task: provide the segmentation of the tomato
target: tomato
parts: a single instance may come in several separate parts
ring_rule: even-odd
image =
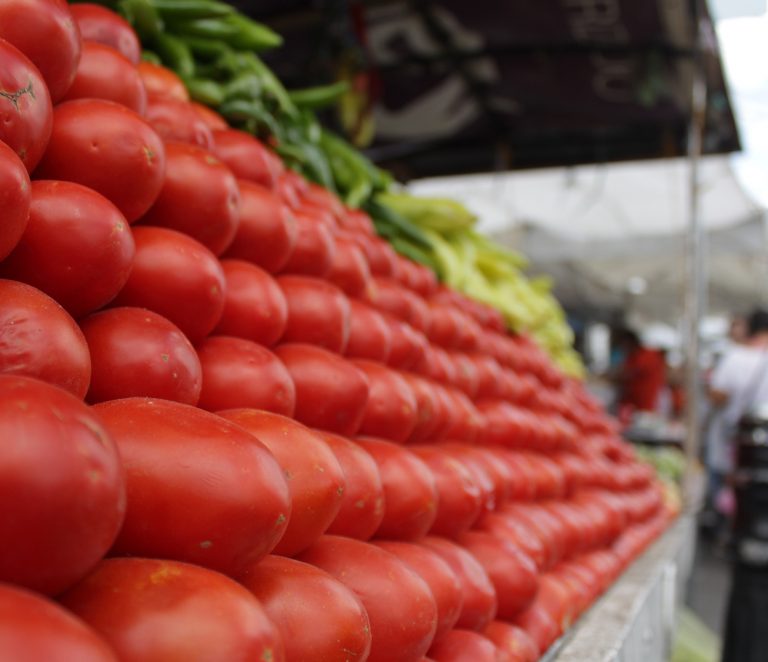
[[[61,99],[73,81],[81,53],[81,38],[79,29],[66,3],[60,0],[4,0],[0,5],[0,38],[4,39],[17,48],[32,62],[42,75],[54,103]]]
[[[86,341],[76,323],[62,307],[47,295],[33,287],[13,280],[0,280],[0,373],[33,377],[64,389],[81,399],[85,397],[91,376],[91,359]]]
[[[484,636],[493,641],[500,650],[506,652],[510,662],[537,662],[540,657],[540,653],[533,639],[521,628],[502,621],[493,621],[483,631]]]
[[[94,408],[117,445],[125,467],[128,501],[125,521],[112,550],[115,555],[153,556],[191,562],[228,573],[236,573],[245,565],[262,557],[272,550],[285,531],[291,508],[290,495],[281,467],[264,445],[240,427],[215,415],[193,407],[169,401],[140,398],[128,398],[96,404]]]
[[[22,236],[27,225],[31,202],[31,184],[28,173],[24,164],[14,151],[4,143],[0,141],[0,206],[3,210],[3,222],[0,226],[0,262],[4,259],[18,243]]]
[[[108,550],[119,530],[125,512],[125,487],[120,459],[112,440],[96,415],[72,394],[38,380],[14,375],[0,375],[0,498],[4,504],[13,504],[0,514],[0,580],[18,584],[52,595],[62,591],[85,575]]]
[[[165,149],[159,136],[139,115],[122,105],[101,99],[79,99],[57,105],[53,115],[53,129],[49,143],[36,175],[41,178],[58,179],[76,182],[92,188],[113,202],[131,224],[143,215],[155,201],[161,189],[165,172]]]
[[[336,249],[331,268],[327,278],[351,297],[364,297],[371,286],[371,276],[367,261],[355,241],[341,234],[337,234],[335,238]]]
[[[407,448],[384,440],[367,437],[361,437],[356,440],[373,458],[379,469],[384,490],[385,511],[383,520],[375,534],[377,538],[400,540],[416,540],[424,536],[430,529],[437,515],[438,494],[434,476],[425,463]]]
[[[428,304],[430,311],[430,324],[427,335],[430,341],[435,344],[447,349],[455,347],[458,343],[459,333],[457,317],[454,313],[454,309],[450,305],[438,301],[430,300]]]
[[[369,616],[372,640],[368,662],[391,662],[394,654],[399,662],[418,662],[430,646],[436,629],[437,613],[435,601],[427,584],[405,564],[395,556],[371,544],[343,537],[325,535],[301,555],[300,560],[310,563],[328,572],[348,587],[360,598]]]
[[[136,558],[115,558],[105,560],[87,577],[61,597],[62,603],[101,634],[124,662],[158,662],[168,660],[285,660],[280,634],[257,600],[248,590],[231,579],[214,571],[177,561]]]
[[[516,477],[511,468],[503,459],[503,450],[495,448],[488,448],[480,446],[476,446],[474,455],[477,463],[485,470],[494,486],[494,507],[498,508],[508,501],[515,487]]]
[[[241,260],[227,259],[220,261],[226,280],[224,309],[221,318],[213,332],[219,335],[227,335],[243,338],[267,346],[274,345],[283,335],[287,323],[288,309],[284,294],[273,277],[256,265]]]
[[[106,642],[90,627],[60,606],[36,594],[12,585],[0,584],[0,659],[18,662],[37,662],[41,660],[76,660],[84,662],[117,662],[118,658]]]
[[[269,556],[245,570],[239,580],[258,598],[270,620],[275,624],[284,643],[287,660],[312,660],[316,662],[350,662],[367,660],[371,645],[370,621],[362,602],[350,589],[325,571],[307,563],[278,556]]]
[[[371,302],[378,310],[389,313],[395,317],[409,324],[415,329],[423,333],[428,329],[430,321],[428,307],[422,298],[391,279],[376,277],[372,280],[374,284],[371,290]]]
[[[241,179],[237,181],[241,196],[240,223],[233,241],[225,252],[225,256],[249,261],[259,266],[269,273],[277,273],[286,265],[294,249],[297,240],[298,230],[297,222],[292,212],[273,192],[260,185]]]
[[[541,540],[544,547],[546,560],[541,569],[547,569],[553,566],[563,555],[562,542],[558,524],[550,514],[537,508],[534,504],[518,503],[512,502],[503,507],[500,512],[511,516],[529,530],[533,531],[535,536]]]
[[[106,198],[83,186],[68,182],[38,180],[32,183],[32,196],[29,220],[23,236],[13,251],[0,265],[0,271],[4,276],[25,282],[42,290],[54,298],[75,317],[89,313],[111,301],[126,282],[133,261],[135,249],[133,238],[123,215]]]
[[[202,389],[198,406],[209,411],[245,407],[256,408],[288,416],[292,415],[295,408],[295,387],[287,370],[280,360],[268,349],[249,340],[226,336],[211,336],[198,345],[198,353],[202,369]]]
[[[344,473],[334,454],[319,436],[301,424],[288,418],[268,412],[251,409],[233,409],[221,412],[222,416],[241,426],[262,441],[278,461],[286,477],[291,496],[292,508],[287,529],[274,550],[278,554],[293,556],[305,549],[322,535],[334,520],[341,506],[345,488]]]
[[[491,533],[471,531],[460,535],[456,540],[482,564],[495,588],[498,601],[497,616],[504,620],[508,620],[524,609],[533,601],[538,589],[537,569],[535,563],[507,539],[494,537]]]
[[[370,216],[364,210],[347,207],[344,214],[339,218],[339,223],[341,227],[350,231],[363,233],[373,237],[376,234],[374,225]]]
[[[475,397],[476,401],[484,399],[492,399],[500,396],[501,383],[503,379],[503,370],[496,360],[490,355],[476,353],[468,355],[470,359],[474,364],[478,377],[478,385]]]
[[[307,184],[302,193],[302,197],[303,201],[313,206],[326,211],[332,215],[334,219],[334,223],[345,214],[344,206],[336,194],[313,182],[307,181]]]
[[[462,594],[462,610],[454,627],[475,630],[481,630],[495,618],[498,603],[495,589],[486,571],[477,559],[465,549],[457,544],[444,538],[433,536],[429,536],[419,543],[435,552],[446,562],[456,575],[460,582]]]
[[[328,227],[302,211],[296,211],[295,215],[297,231],[295,244],[287,260],[280,271],[284,273],[309,275],[324,278],[329,274],[332,268],[335,252],[335,241]]]
[[[97,42],[83,41],[82,54],[76,75],[66,94],[62,96],[62,101],[86,98],[106,99],[121,104],[143,116],[147,108],[147,94],[135,65],[117,50],[109,46]]]
[[[138,37],[129,23],[118,14],[100,5],[88,3],[78,3],[69,6],[70,11],[78,26],[82,39],[101,43],[116,49],[131,62],[136,65],[140,62],[141,46]]]
[[[437,489],[439,495],[436,518],[430,530],[431,534],[453,537],[471,528],[482,512],[482,495],[478,485],[467,468],[455,458],[441,449],[427,446],[415,446],[410,449],[428,465],[435,478]]]
[[[133,267],[126,283],[115,300],[115,305],[145,307],[162,315],[178,326],[193,343],[199,342],[213,330],[223,313],[226,281],[222,267],[214,255],[203,245],[189,236],[166,228],[140,227],[133,228],[136,251]]]
[[[327,350],[313,345],[294,343],[277,346],[275,352],[287,367],[296,387],[296,405],[295,418],[306,425],[348,436],[354,435],[359,429],[363,419],[368,396],[368,381],[364,373],[351,362]]]
[[[341,535],[362,540],[371,538],[382,522],[384,515],[384,491],[378,466],[369,453],[357,444],[342,436],[317,430],[318,435],[324,440],[334,454],[344,474],[346,486],[338,514],[328,528],[327,533]]]
[[[234,129],[224,128],[213,133],[213,151],[217,157],[227,164],[238,179],[246,180],[260,185],[273,190],[279,172],[275,166],[275,160],[267,148],[256,138],[246,132]]]
[[[453,570],[437,553],[423,546],[414,543],[393,541],[377,541],[377,546],[395,555],[408,566],[427,583],[435,601],[437,609],[437,625],[434,640],[438,640],[453,627],[460,615],[463,597],[460,582]]]
[[[476,529],[480,531],[486,531],[498,538],[507,540],[522,550],[525,554],[531,558],[539,570],[545,568],[548,562],[547,553],[541,538],[537,532],[525,526],[523,522],[508,513],[500,512],[485,512],[476,523]]]
[[[312,277],[293,275],[282,275],[277,278],[277,282],[284,294],[288,309],[287,324],[282,338],[282,342],[300,342],[320,346],[337,353],[343,353],[349,337],[350,327],[350,305],[347,296],[337,287],[329,282]]]
[[[521,628],[533,641],[539,651],[544,652],[557,640],[561,633],[560,627],[550,613],[540,604],[535,600],[533,604],[515,618],[512,624]]]
[[[446,437],[468,443],[474,443],[485,425],[485,419],[482,413],[475,406],[466,394],[453,387],[449,387],[445,391],[448,398],[450,411],[456,414],[445,431]]]
[[[546,573],[541,576],[539,582],[539,590],[534,604],[541,607],[550,614],[557,625],[560,634],[571,625],[576,615],[577,601],[571,591],[562,580],[552,573]]]
[[[435,662],[465,662],[469,660],[473,662],[501,662],[506,659],[498,656],[497,648],[489,639],[478,633],[468,630],[456,629],[448,632],[439,640],[435,642],[429,650],[429,654]]]
[[[191,106],[198,115],[205,123],[211,131],[215,131],[227,129],[228,125],[226,121],[219,113],[200,103],[194,101],[190,101]]]
[[[165,177],[158,197],[142,219],[143,223],[177,230],[197,239],[217,256],[222,254],[234,239],[239,222],[240,195],[236,180],[229,169],[209,152],[197,146],[178,142],[168,142],[165,147],[167,163]]]
[[[161,137],[165,142],[178,142],[191,144],[210,151],[213,147],[213,139],[212,132],[205,121],[189,102],[169,97],[151,96],[146,106],[146,120]]]
[[[479,455],[477,447],[463,443],[451,442],[443,442],[438,445],[438,448],[460,462],[465,469],[469,472],[473,480],[479,489],[482,509],[481,513],[496,510],[495,493],[495,487],[491,475]]]
[[[36,167],[43,155],[51,135],[53,113],[48,89],[39,72],[26,56],[9,43],[0,38],[0,89],[3,93],[0,99],[0,143],[6,143],[19,157],[29,173]]]
[[[198,357],[190,342],[176,326],[163,317],[149,310],[137,308],[114,308],[96,313],[82,320],[80,325],[87,341],[92,361],[92,377],[87,399],[91,403],[132,396],[145,396],[163,398],[193,405],[197,403],[200,395],[202,375]]]
[[[275,189],[281,200],[293,210],[298,210],[301,206],[301,193],[306,187],[307,183],[302,176],[292,170],[286,168],[281,171],[277,179]]]
[[[449,353],[449,358],[453,363],[456,369],[457,378],[454,383],[457,388],[465,393],[471,400],[475,400],[479,387],[480,376],[475,364],[468,355],[460,352]]]
[[[443,417],[441,404],[433,384],[427,380],[407,372],[400,373],[409,384],[414,394],[417,410],[416,424],[408,440],[409,442],[416,443],[432,438],[439,437],[441,428],[443,424]]]
[[[157,65],[146,61],[140,61],[137,66],[143,81],[149,97],[162,97],[175,99],[186,102],[190,101],[189,94],[181,78],[171,70],[161,65]]]
[[[367,375],[369,386],[369,396],[360,430],[361,434],[369,435],[403,444],[412,433],[417,421],[417,402],[408,381],[395,371],[377,362],[367,360],[357,359],[352,362]]]
[[[377,236],[372,236],[366,233],[355,233],[354,237],[358,244],[365,254],[372,276],[391,277],[395,274],[397,267],[397,255],[389,243],[383,239]]]
[[[350,299],[350,328],[349,337],[345,353],[349,358],[360,358],[383,362],[387,361],[391,350],[392,338],[392,333],[389,325],[380,313],[363,302]]]
[[[386,316],[385,320],[389,323],[392,340],[391,348],[387,364],[396,368],[406,370],[412,368],[422,360],[428,346],[428,342],[423,334],[413,329],[410,325],[390,316]]]

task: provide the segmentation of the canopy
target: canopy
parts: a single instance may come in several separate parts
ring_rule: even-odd
[[[556,282],[555,295],[571,311],[607,316],[613,311],[626,309],[645,320],[676,320],[680,317],[684,284],[684,241],[688,212],[688,165],[684,159],[659,160],[417,180],[408,189],[420,195],[448,196],[461,200],[479,216],[479,229],[507,245],[520,249],[532,262],[532,271],[551,274]],[[706,251],[709,276],[708,299],[710,313],[739,311],[764,300],[768,273],[764,211],[746,194],[734,176],[727,157],[713,156],[702,158],[700,176],[701,222],[707,233]]]

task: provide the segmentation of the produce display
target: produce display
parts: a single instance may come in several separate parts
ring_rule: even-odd
[[[4,0],[0,6],[0,499],[0,660],[347,662],[535,662],[678,514],[649,465],[643,464],[577,378],[564,373],[529,336],[507,332],[509,315],[453,289],[449,277],[397,252],[380,232],[430,233],[371,165],[366,183],[342,176],[342,157],[362,159],[342,141],[326,182],[311,139],[316,126],[307,110],[335,91],[286,93],[252,52],[280,40],[220,3],[197,0],[124,0],[118,4],[137,29],[106,7],[49,0]],[[249,97],[220,96],[195,57],[229,57],[223,39],[253,67],[250,78],[229,80],[229,90],[259,86],[266,109],[246,107]],[[142,41],[185,74],[140,59]],[[496,249],[468,233],[479,248],[474,263],[487,265]],[[306,134],[279,122],[301,107]],[[254,136],[271,122],[273,143]],[[189,94],[218,107],[221,114],[190,101]],[[319,142],[339,140],[321,130]]]

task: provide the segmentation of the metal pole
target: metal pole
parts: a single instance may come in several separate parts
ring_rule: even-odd
[[[689,495],[695,468],[699,457],[701,396],[700,361],[700,321],[702,313],[705,280],[704,276],[703,233],[700,218],[699,183],[699,162],[702,151],[702,139],[706,110],[706,84],[701,57],[699,14],[694,12],[695,25],[691,107],[691,117],[688,138],[689,182],[689,216],[685,247],[685,258],[686,272],[685,295],[686,377],[686,392],[687,396],[685,452],[687,459],[687,486]]]

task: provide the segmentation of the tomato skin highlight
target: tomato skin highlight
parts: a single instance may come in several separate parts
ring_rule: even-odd
[[[87,399],[92,403],[134,396],[155,397],[195,405],[199,400],[202,383],[202,372],[197,353],[187,338],[175,325],[160,315],[145,309],[124,307],[108,309],[91,315],[79,323],[87,341],[92,361],[92,378]]]
[[[43,76],[53,103],[59,102],[72,84],[81,56],[81,35],[77,24],[71,13],[68,4],[59,0],[4,0],[0,5],[0,38],[7,40],[27,56]]]
[[[239,130],[226,128],[214,131],[212,136],[213,140],[212,152],[227,165],[238,179],[255,183],[269,189],[273,189],[279,173],[278,161],[260,141],[250,134]]]
[[[165,148],[160,137],[137,113],[122,105],[102,99],[78,99],[60,104],[54,109],[51,137],[42,160],[36,173],[36,177],[72,181],[97,190],[119,208],[129,223],[135,222],[150,208],[159,194],[164,180],[166,163]]]
[[[6,143],[19,157],[30,174],[37,166],[48,145],[52,133],[53,111],[50,96],[46,85],[40,73],[28,58],[10,43],[0,37],[0,90],[7,94],[0,98],[0,142]]]
[[[59,605],[37,594],[16,586],[0,584],[0,659],[18,662],[37,662],[41,660],[77,660],[81,662],[118,662],[118,658],[106,641],[84,622]]]
[[[455,629],[448,632],[430,648],[429,653],[434,662],[462,662],[470,660],[474,662],[500,662],[497,649],[493,642],[481,634],[470,630]]]
[[[181,78],[169,68],[146,61],[141,61],[137,64],[137,68],[144,84],[149,98],[157,97],[174,99],[185,102],[190,102],[190,97],[188,91]]]
[[[70,11],[78,26],[82,39],[97,42],[114,48],[135,65],[139,65],[141,53],[141,45],[135,32],[128,22],[118,14],[100,5],[89,3],[77,3],[69,6]]]
[[[279,633],[255,597],[245,588],[226,576],[208,569],[179,561],[138,558],[110,558],[101,562],[91,574],[61,597],[62,603],[103,635],[124,662],[160,662],[173,659],[198,660],[269,660],[284,662],[283,646]]]
[[[179,142],[191,144],[210,151],[213,146],[213,140],[212,133],[206,122],[189,102],[167,97],[152,96],[146,105],[145,117],[147,121],[165,142]]]
[[[229,574],[236,574],[245,565],[261,558],[272,550],[285,531],[291,508],[290,496],[283,472],[274,457],[261,442],[242,428],[218,416],[190,406],[160,399],[129,398],[99,403],[93,407],[114,439],[126,468],[127,506],[125,522],[112,548],[112,555],[132,555],[174,559],[194,563]]]
[[[125,481],[118,451],[107,429],[92,410],[70,393],[32,378],[0,374],[0,500],[14,507],[4,509],[0,514],[0,581],[15,583],[49,595],[60,593],[84,576],[104,555],[113,543],[123,521],[126,505]]]
[[[125,218],[115,206],[103,196],[85,186],[65,181],[35,180],[32,184],[32,200],[29,220],[24,234],[14,250],[0,265],[0,274],[33,285],[51,296],[76,318],[83,316],[109,303],[126,283],[135,256],[135,243]]]
[[[74,320],[57,302],[38,289],[17,281],[0,279],[0,373],[19,375],[36,378],[68,391],[80,399],[85,398],[91,377],[91,359],[89,349],[85,338]]]
[[[31,203],[31,182],[24,164],[15,152],[5,142],[0,141],[0,209],[3,209],[3,221],[0,227],[0,262],[8,255],[18,243],[22,236],[27,225]]]
[[[279,556],[269,556],[245,570],[239,579],[259,600],[268,616],[280,632],[284,643],[287,660],[312,660],[316,662],[349,662],[367,660],[371,645],[370,621],[362,602],[351,590],[328,573],[307,563]]]

